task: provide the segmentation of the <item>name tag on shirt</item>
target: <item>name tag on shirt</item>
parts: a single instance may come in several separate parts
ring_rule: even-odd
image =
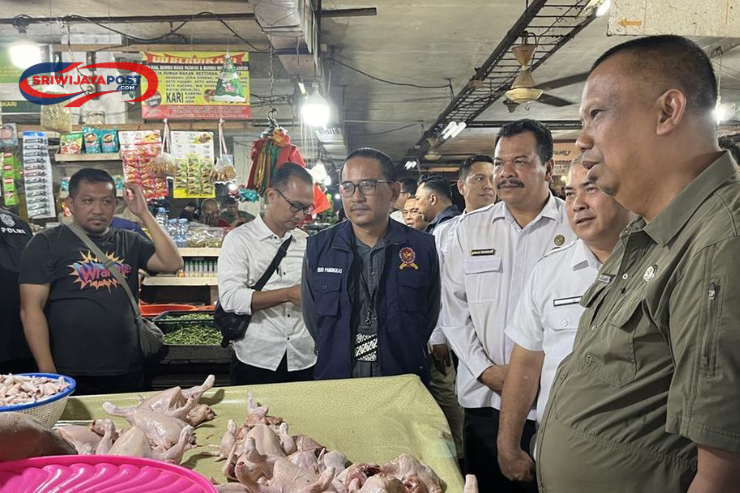
[[[496,250],[492,248],[488,249],[481,249],[471,250],[470,256],[474,257],[483,256],[492,256],[496,254]]]
[[[572,305],[579,304],[582,297],[580,296],[573,296],[575,297],[562,298],[553,300],[553,305],[556,307]]]
[[[342,274],[342,268],[324,267],[318,267],[317,270],[318,273]]]

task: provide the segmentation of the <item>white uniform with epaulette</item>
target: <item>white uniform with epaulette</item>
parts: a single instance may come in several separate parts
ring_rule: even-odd
[[[538,261],[524,287],[523,292],[505,332],[508,337],[525,350],[545,352],[540,381],[540,391],[536,406],[536,420],[539,424],[546,405],[552,383],[559,364],[572,351],[580,317],[584,309],[580,304],[581,295],[595,282],[601,264],[585,243],[579,239],[568,245],[548,253]]]
[[[522,292],[524,284],[541,255],[576,239],[567,222],[565,205],[562,200],[551,195],[539,215],[524,228],[520,227],[503,202],[470,212],[459,220],[443,268],[443,310],[441,325],[448,342],[459,358],[457,385],[459,402],[465,408],[500,407],[500,396],[477,379],[490,365],[507,365],[514,342],[505,335],[505,330]]]

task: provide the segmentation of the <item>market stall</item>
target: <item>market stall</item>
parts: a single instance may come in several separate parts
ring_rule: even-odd
[[[392,377],[235,387],[216,388],[207,392],[201,401],[210,405],[217,414],[216,418],[199,426],[196,431],[197,447],[186,452],[182,464],[209,478],[225,483],[221,470],[224,463],[216,462],[210,452],[218,445],[230,419],[242,424],[247,413],[247,392],[251,391],[259,403],[270,407],[270,414],[280,416],[290,423],[292,433],[305,433],[328,448],[340,450],[353,462],[376,462],[382,464],[395,458],[402,453],[410,453],[431,467],[445,483],[447,492],[462,492],[463,486],[449,429],[443,414],[428,391],[415,376]],[[138,405],[138,397],[129,393],[113,395],[70,398],[61,421],[85,421],[109,417],[102,407],[103,402],[109,401],[123,407]],[[125,419],[115,418],[116,426],[126,427]]]

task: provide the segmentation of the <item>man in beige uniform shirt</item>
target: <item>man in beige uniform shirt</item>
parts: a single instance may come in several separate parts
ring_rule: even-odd
[[[733,159],[718,149],[712,111],[717,101],[717,87],[710,59],[695,43],[677,36],[656,36],[634,40],[613,48],[595,62],[584,91],[580,110],[584,125],[576,144],[584,153],[583,162],[597,186],[642,218],[630,224],[581,303],[584,307],[572,353],[559,368],[538,434],[537,447],[537,472],[541,493],[634,492],[737,492],[740,488],[740,203],[740,184]]]

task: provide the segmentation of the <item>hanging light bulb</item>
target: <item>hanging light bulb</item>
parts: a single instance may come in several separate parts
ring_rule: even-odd
[[[17,67],[24,69],[36,64],[41,63],[41,50],[39,45],[33,42],[27,37],[26,28],[24,25],[19,25],[18,27],[20,38],[18,41],[11,43],[8,47],[8,51],[12,63]]]
[[[326,127],[329,122],[330,116],[330,106],[326,99],[322,97],[317,88],[315,88],[313,93],[304,101],[301,112],[304,123],[307,125],[315,127]]]

